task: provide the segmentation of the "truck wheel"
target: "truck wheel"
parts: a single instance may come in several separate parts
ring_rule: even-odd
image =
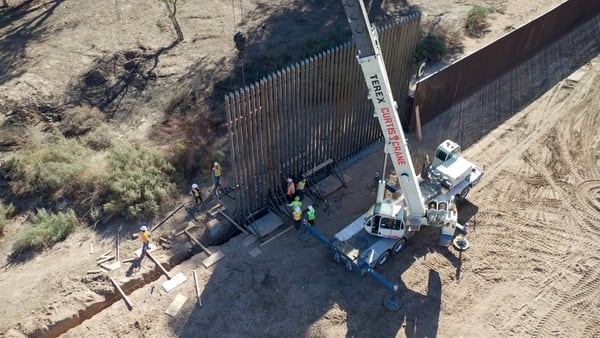
[[[384,265],[388,260],[390,256],[390,255],[389,251],[385,251],[385,252],[381,254],[377,260],[377,266],[379,267]]]
[[[334,256],[334,260],[336,263],[340,263],[341,259],[340,255],[339,253],[335,253]]]
[[[346,268],[351,271],[353,270],[352,262],[349,260],[347,260],[346,263]]]
[[[392,255],[395,255],[401,251],[402,251],[403,248],[406,241],[404,238],[402,238],[395,242],[395,243],[392,248]]]

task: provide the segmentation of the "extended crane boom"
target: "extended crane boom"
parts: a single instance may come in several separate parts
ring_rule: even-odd
[[[398,176],[401,189],[406,201],[407,206],[410,211],[410,217],[420,224],[417,220],[425,216],[424,202],[410,154],[398,115],[397,106],[392,94],[386,68],[383,60],[376,29],[370,25],[363,2],[359,0],[342,0],[343,4],[358,51],[357,59],[360,64],[369,92],[369,97],[372,101],[375,108],[375,115],[378,119],[386,142],[385,151],[391,158]]]

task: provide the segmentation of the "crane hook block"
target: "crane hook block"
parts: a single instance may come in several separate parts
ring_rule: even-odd
[[[239,32],[235,33],[233,40],[234,40],[236,47],[239,51],[243,51],[245,48],[247,39],[245,35],[241,32],[237,31]]]

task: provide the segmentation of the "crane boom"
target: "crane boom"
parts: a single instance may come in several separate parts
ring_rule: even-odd
[[[375,110],[374,116],[377,117],[385,139],[385,153],[390,156],[398,177],[399,183],[409,211],[411,220],[421,225],[422,221],[417,221],[425,216],[424,200],[410,154],[397,110],[397,104],[393,97],[377,34],[376,28],[371,25],[368,19],[367,12],[362,1],[358,0],[341,0],[358,50],[357,58],[362,70],[369,92],[369,97],[373,103]]]

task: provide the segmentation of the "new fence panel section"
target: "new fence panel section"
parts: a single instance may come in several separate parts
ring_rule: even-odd
[[[285,178],[290,177],[299,178],[301,174],[308,171],[329,160],[336,162],[347,158],[382,137],[377,119],[373,117],[373,109],[361,70],[356,59],[356,49],[353,43],[346,43],[271,74],[256,83],[227,95],[224,102],[228,126],[232,168],[235,184],[240,187],[237,191],[237,217],[243,219],[251,213],[267,205],[267,198],[284,195]],[[397,97],[401,119],[406,121],[407,113],[403,110],[411,73],[413,56],[418,37],[420,17],[418,13],[407,17],[399,23],[387,26],[379,32],[382,51],[393,92]]]

